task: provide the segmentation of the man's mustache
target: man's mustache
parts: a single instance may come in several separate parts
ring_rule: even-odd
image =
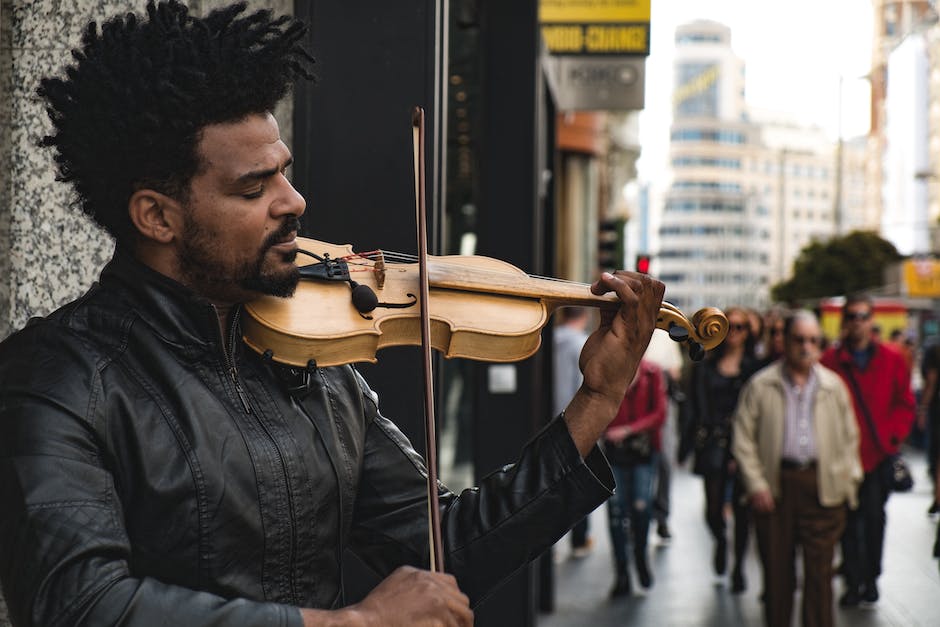
[[[301,227],[299,218],[295,216],[288,216],[279,228],[268,236],[265,241],[262,248],[265,251],[279,243],[283,239],[295,231],[299,232]]]

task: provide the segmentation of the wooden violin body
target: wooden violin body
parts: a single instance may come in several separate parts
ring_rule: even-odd
[[[293,298],[262,297],[248,304],[242,326],[247,345],[281,363],[304,367],[312,363],[321,366],[376,361],[376,353],[386,346],[421,345],[417,264],[390,262],[382,253],[356,254],[349,245],[338,245],[298,237],[299,248],[314,256],[297,258],[303,275]],[[595,296],[586,284],[531,277],[507,262],[480,256],[441,256],[428,258],[429,302],[432,347],[449,358],[458,357],[494,362],[512,362],[527,358],[538,350],[543,329],[554,309],[568,305],[619,307],[619,302],[614,295]],[[718,309],[703,309],[690,321],[678,310],[664,302],[657,326],[669,331],[674,340],[695,343],[708,350],[718,344],[727,332],[727,320]]]

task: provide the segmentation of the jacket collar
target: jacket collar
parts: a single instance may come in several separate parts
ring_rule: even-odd
[[[166,341],[186,347],[199,347],[222,346],[221,330],[218,322],[217,311],[210,301],[170,278],[154,270],[138,260],[129,251],[117,248],[111,260],[101,272],[99,282],[103,288],[116,287],[127,296],[136,317],[141,319]]]
[[[845,344],[840,344],[836,349],[835,356],[839,362],[844,363],[853,364],[854,360],[851,352]],[[881,349],[880,341],[872,340],[869,345],[870,357],[869,362],[877,356]]]
[[[829,371],[820,364],[817,363],[813,365],[812,370],[816,380],[817,389],[834,389],[838,385],[835,378],[827,376]],[[773,380],[774,384],[782,388],[786,375],[784,368],[784,360],[781,358],[768,367],[775,369]]]

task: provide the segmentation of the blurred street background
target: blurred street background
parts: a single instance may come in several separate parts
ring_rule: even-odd
[[[539,627],[618,627],[624,625],[654,627],[723,627],[735,625],[758,626],[763,624],[760,567],[752,534],[747,563],[748,589],[742,594],[731,594],[728,576],[716,577],[711,568],[713,545],[703,519],[704,501],[700,478],[681,468],[674,473],[670,526],[674,537],[668,545],[660,544],[654,531],[650,533],[651,563],[655,578],[653,588],[640,593],[634,577],[634,595],[612,600],[608,595],[614,581],[605,509],[595,510],[591,522],[594,545],[589,556],[572,558],[567,536],[554,547],[557,592],[555,612],[540,616]],[[912,493],[894,494],[889,498],[884,573],[879,581],[882,597],[873,609],[836,609],[836,624],[842,627],[930,627],[940,624],[940,605],[937,601],[940,582],[937,560],[931,557],[937,522],[925,514],[933,498],[921,452],[908,451],[906,456],[917,482]],[[836,599],[842,590],[840,578],[833,580]],[[798,594],[794,613],[798,618]]]

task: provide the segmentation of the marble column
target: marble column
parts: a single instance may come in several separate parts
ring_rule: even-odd
[[[51,151],[38,146],[39,139],[52,128],[41,102],[35,93],[41,78],[59,72],[70,59],[70,50],[78,44],[82,27],[92,18],[127,10],[140,3],[124,0],[3,0],[0,15],[3,31],[0,35],[0,116],[0,168],[0,338],[20,327],[30,316],[43,315],[84,292],[110,256],[113,246],[109,238],[79,211],[73,207],[70,187],[55,181],[55,170]]]

